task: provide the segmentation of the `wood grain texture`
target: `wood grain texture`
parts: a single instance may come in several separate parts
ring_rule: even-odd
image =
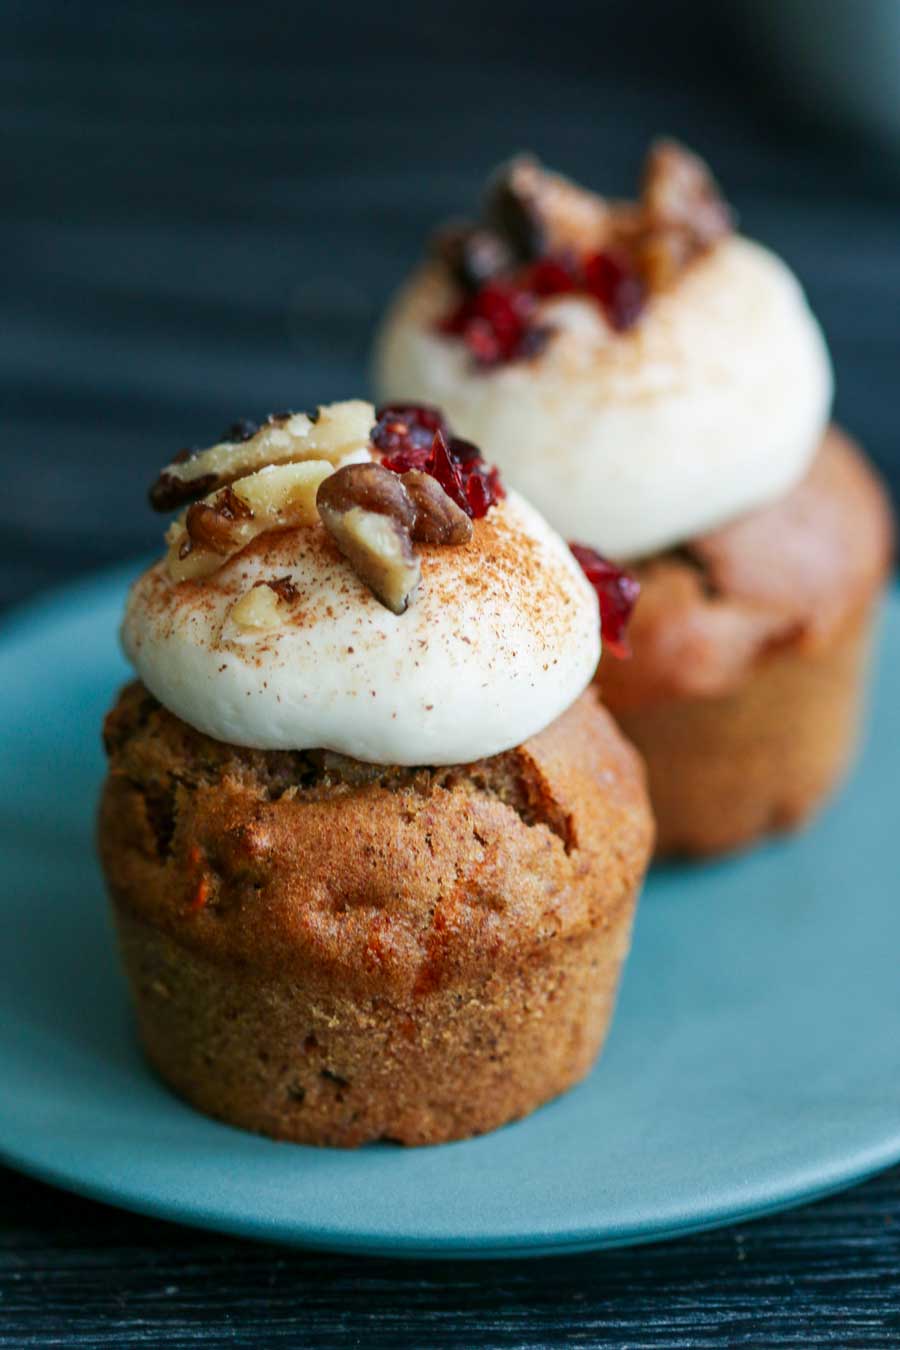
[[[662,129],[677,133],[709,156],[749,232],[765,239],[796,267],[829,334],[839,375],[838,413],[898,484],[900,460],[894,408],[900,303],[900,171],[878,147],[826,141],[808,133],[759,68],[742,60],[753,51],[730,6],[650,4],[638,14],[623,0],[587,8],[571,0],[552,7],[498,0],[489,8],[464,0],[442,11],[397,0],[389,22],[358,0],[341,8],[255,4],[251,12],[208,0],[64,4],[59,0],[11,0],[0,16],[0,183],[0,403],[2,410],[0,528],[9,560],[0,577],[0,603],[159,542],[159,524],[144,503],[144,487],[179,446],[210,441],[237,417],[359,393],[366,385],[368,347],[376,317],[438,220],[475,206],[486,171],[517,147],[529,146],[559,167],[614,193],[632,192],[646,141]]]
[[[384,1260],[299,1252],[239,1241],[130,1216],[60,1193],[10,1173],[0,1173],[0,1348],[22,1350],[57,1345],[83,1348],[237,1346],[255,1350],[278,1346],[391,1350],[399,1346],[445,1348],[620,1346],[635,1350],[713,1350],[741,1346],[779,1350],[783,1347],[889,1347],[900,1342],[900,1168],[842,1195],[781,1216],[668,1244],[532,1261],[465,1263]]]
[[[355,394],[365,386],[367,345],[376,316],[436,219],[472,204],[490,164],[525,145],[584,180],[625,193],[648,136],[670,130],[708,154],[750,232],[769,241],[798,269],[829,334],[839,376],[838,413],[900,487],[896,384],[900,344],[900,165],[883,148],[817,136],[778,93],[733,5],[606,2],[604,6],[460,0],[452,6],[226,6],[210,0],[63,4],[61,0],[11,0],[0,13],[0,396],[4,433],[0,441],[0,605],[157,543],[160,524],[143,505],[143,487],[179,445],[210,440],[237,417]],[[539,1261],[471,1265],[367,1260],[276,1250],[128,1216],[0,1171],[0,1347],[247,1346],[378,1347],[887,1347],[900,1344],[900,1170],[795,1213],[662,1246]]]

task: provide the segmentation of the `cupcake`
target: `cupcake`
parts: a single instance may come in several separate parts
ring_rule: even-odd
[[[109,767],[98,820],[100,851],[144,1050],[163,1079],[190,1104],[233,1125],[308,1144],[354,1146],[379,1138],[422,1145],[476,1134],[517,1119],[586,1075],[605,1037],[653,832],[641,762],[600,704],[593,680],[599,649],[597,599],[565,546],[544,520],[430,410],[375,418],[371,406],[355,401],[238,427],[219,445],[168,465],[150,494],[161,510],[188,506],[169,529],[167,555],[137,580],[128,598],[122,641],[140,679],[124,690],[104,725]]]
[[[434,399],[536,505],[601,579],[607,566],[592,548],[628,566],[642,593],[631,629],[629,662],[605,662],[599,677],[606,703],[646,759],[661,854],[705,854],[732,849],[806,820],[841,779],[856,743],[873,619],[890,565],[893,529],[885,493],[859,448],[828,423],[833,381],[825,341],[794,276],[774,254],[734,232],[732,214],[703,162],[673,142],[651,147],[637,203],[608,202],[522,157],[500,171],[489,186],[481,221],[448,229],[392,306],[377,342],[376,379],[382,396]]]

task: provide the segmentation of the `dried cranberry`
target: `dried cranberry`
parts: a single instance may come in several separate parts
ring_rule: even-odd
[[[451,437],[441,414],[436,409],[411,405],[391,405],[378,411],[379,420],[370,438],[378,450],[387,445],[394,451],[382,459],[382,466],[400,475],[411,469],[419,469],[433,476],[451,499],[472,518],[481,519],[492,506],[505,497],[497,468],[485,464],[477,446],[461,438]],[[428,423],[437,423],[426,446],[421,443]]]
[[[506,493],[501,483],[498,469],[485,463],[478,447],[466,440],[454,437],[449,442],[449,454],[458,465],[462,474],[470,515],[480,519],[491,506],[505,497]]]
[[[385,457],[382,461],[383,466],[396,473],[401,474],[414,469],[420,470],[425,469],[431,454],[431,446],[408,446],[399,450],[395,454]]]
[[[440,485],[451,499],[463,510],[470,514],[462,473],[459,465],[451,455],[445,438],[441,431],[437,431],[434,436],[430,458],[425,466],[426,470]]]
[[[526,360],[541,352],[553,330],[534,321],[537,301],[558,295],[579,293],[590,295],[601,305],[612,327],[621,332],[634,325],[646,302],[646,286],[627,253],[609,250],[591,254],[581,261],[570,255],[545,255],[523,267],[513,277],[491,278],[478,289],[469,292],[460,304],[438,323],[438,331],[463,339],[481,369],[516,360]]]
[[[532,305],[531,298],[526,292],[493,281],[481,288],[472,301],[473,319],[463,337],[478,360],[485,364],[513,359],[526,331],[529,314]]]
[[[640,591],[639,583],[631,574],[617,567],[591,548],[572,543],[570,549],[597,594],[600,608],[602,638],[605,649],[620,659],[630,656],[630,649],[625,633],[626,628]]]
[[[474,315],[487,321],[501,342],[514,341],[519,335],[527,316],[528,301],[523,292],[515,288],[496,282],[489,282],[479,290],[473,301]]]
[[[534,305],[534,295],[529,290],[500,281],[490,281],[465,300],[438,324],[439,331],[461,337],[475,358],[477,364],[486,367],[517,359],[522,355],[529,331],[529,321]]]
[[[474,320],[473,301],[469,298],[464,300],[437,323],[438,330],[449,335],[455,335],[460,336],[464,334],[468,325]]]
[[[585,289],[601,303],[612,326],[620,332],[632,326],[639,316],[646,299],[643,282],[624,254],[605,251],[596,253],[585,259],[583,266]]]
[[[491,506],[504,498],[506,494],[499,478],[499,472],[496,467],[489,467],[480,462],[471,465],[464,473],[464,485],[468,505],[466,509],[469,515],[476,519],[482,518]]]
[[[467,323],[464,333],[464,341],[480,365],[490,366],[510,357],[511,348],[500,340],[487,320],[475,317]]]
[[[454,436],[449,440],[448,447],[453,458],[460,465],[467,466],[482,461],[482,455],[480,450],[473,442]]]
[[[549,296],[572,292],[578,288],[578,278],[576,268],[568,258],[544,257],[527,269],[522,281],[523,285],[538,295]]]
[[[372,445],[384,453],[423,449],[429,454],[435,432],[448,432],[442,415],[439,410],[428,405],[406,404],[397,403],[380,406],[376,412],[376,424],[371,434]]]

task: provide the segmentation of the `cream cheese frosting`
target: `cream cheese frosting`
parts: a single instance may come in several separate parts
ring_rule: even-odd
[[[561,539],[526,501],[513,492],[476,524],[470,544],[457,548],[425,547],[421,553],[422,577],[415,603],[400,616],[385,608],[353,571],[320,524],[261,535],[212,575],[174,583],[164,561],[150,568],[131,588],[122,630],[123,647],[149,690],[175,715],[218,740],[264,749],[324,748],[373,763],[412,765],[465,763],[511,749],[550,724],[590,684],[601,652],[597,598]],[[289,599],[277,605],[274,624],[246,628],[233,613],[256,584],[290,577]]]
[[[832,374],[825,341],[794,275],[773,253],[742,237],[729,236],[694,261],[671,288],[654,295],[635,326],[622,334],[612,330],[598,305],[583,295],[544,300],[539,318],[556,332],[537,357],[486,371],[477,371],[464,344],[436,332],[435,324],[454,304],[454,292],[443,268],[430,263],[414,277],[392,307],[376,345],[375,378],[381,397],[425,400],[440,405],[461,434],[470,437],[566,538],[594,545],[615,559],[635,559],[676,544],[779,497],[804,477],[827,424],[832,394]]]

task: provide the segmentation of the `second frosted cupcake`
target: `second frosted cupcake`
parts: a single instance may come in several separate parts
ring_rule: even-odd
[[[823,338],[793,275],[772,253],[733,232],[730,212],[703,163],[674,143],[660,143],[649,152],[638,202],[608,202],[526,160],[516,161],[492,181],[480,222],[446,232],[393,306],[379,339],[376,373],[383,396],[433,399],[490,454],[566,538],[630,564],[643,590],[631,631],[632,659],[601,671],[604,699],[647,760],[661,852],[709,853],[731,848],[806,819],[839,780],[855,747],[873,617],[890,564],[892,529],[885,493],[858,447],[828,424],[833,379]],[[590,573],[616,597],[619,578],[588,550],[581,554]]]

